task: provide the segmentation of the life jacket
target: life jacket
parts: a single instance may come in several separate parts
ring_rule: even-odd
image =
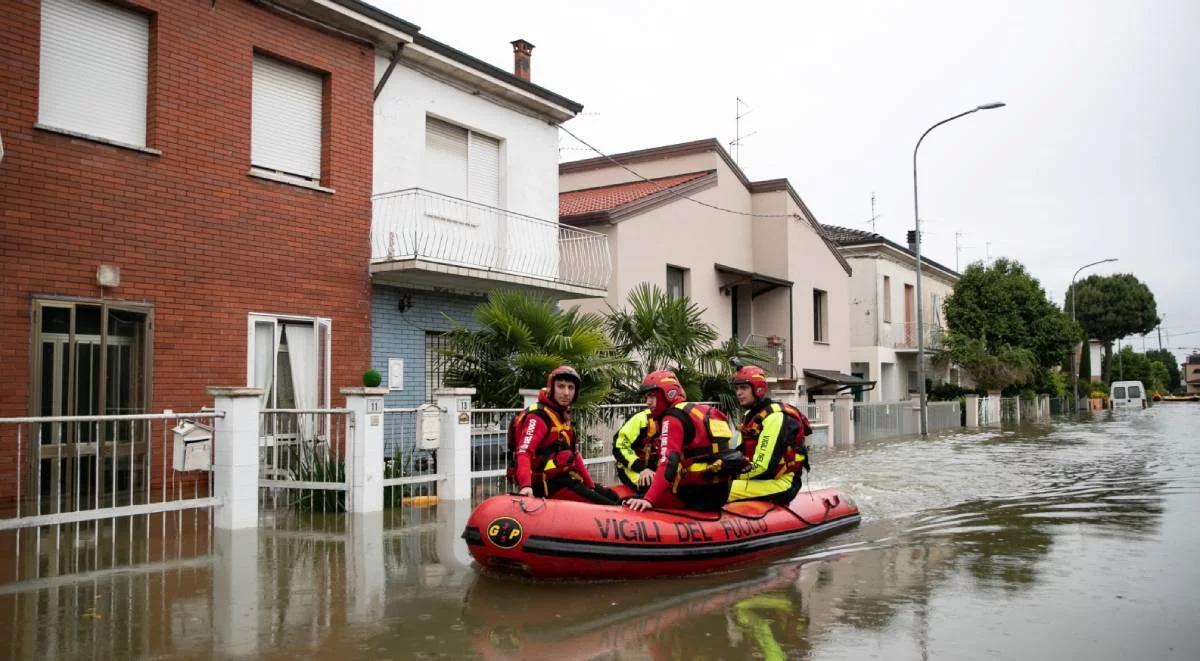
[[[677,462],[670,456],[665,476],[670,483],[673,492],[677,492],[680,487],[717,484],[728,481],[746,465],[743,459],[740,463],[729,451],[732,435],[727,416],[714,406],[686,402],[677,404],[664,414],[682,422],[684,433],[682,453]]]
[[[638,412],[637,416],[643,417],[643,424],[639,430],[637,437],[630,443],[630,449],[643,464],[645,469],[656,470],[659,460],[659,447],[658,443],[659,421],[649,415],[649,410]],[[613,436],[613,453],[619,465],[624,465],[627,459],[619,450],[617,443],[621,433],[621,428]],[[626,468],[633,470],[632,464]]]
[[[813,433],[808,417],[791,404],[772,402],[765,406],[759,406],[756,412],[743,421],[740,429],[742,436],[742,452],[748,459],[752,459],[766,418],[773,413],[780,412],[797,422],[798,429],[791,439],[778,439],[786,445],[778,466],[774,472],[768,471],[763,474],[760,479],[775,479],[790,473],[796,473],[802,470],[810,470],[808,459],[808,449],[805,443],[805,438]]]
[[[538,402],[518,414],[509,425],[507,432],[508,456],[508,471],[511,477],[516,472],[516,452],[528,420],[528,416],[538,416],[548,428],[547,436],[534,450],[531,471],[543,481],[547,481],[572,470],[575,461],[576,449],[575,431],[569,418],[557,412],[542,402]]]

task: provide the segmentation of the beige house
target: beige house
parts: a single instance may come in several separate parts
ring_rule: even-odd
[[[864,401],[894,401],[908,398],[919,391],[917,362],[918,340],[915,245],[904,247],[872,232],[826,225],[824,231],[834,241],[853,268],[849,300],[851,373],[877,383],[875,389],[862,395]],[[944,329],[943,306],[959,277],[958,273],[922,256],[922,288],[927,376],[933,380],[960,383],[959,370],[955,368],[939,371],[932,368],[930,357],[941,349]]]
[[[598,158],[560,164],[560,222],[607,235],[613,268],[607,299],[566,301],[590,312],[621,307],[632,289],[643,282],[659,285],[673,295],[686,295],[705,310],[705,319],[719,330],[722,339],[733,336],[764,348],[773,359],[764,367],[782,386],[801,385],[811,394],[841,390],[850,384],[849,309],[850,265],[830,241],[787,179],[751,182],[716,140],[710,139],[619,154],[610,159]],[[614,160],[652,181],[646,181],[616,164]]]
[[[1200,353],[1194,353],[1188,357],[1187,362],[1183,364],[1183,375],[1182,379],[1186,386],[1186,393],[1189,395],[1200,394]]]

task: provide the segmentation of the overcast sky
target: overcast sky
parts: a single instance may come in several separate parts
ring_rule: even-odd
[[[1200,1],[1095,2],[681,2],[609,0],[597,2],[369,0],[420,27],[425,34],[511,71],[511,40],[521,37],[533,42],[532,80],[586,106],[567,127],[608,154],[710,137],[727,144],[734,137],[737,96],[749,103],[739,163],[752,179],[788,178],[820,222],[870,230],[871,194],[876,193],[877,231],[900,244],[913,226],[912,149],[921,132],[938,121],[991,100],[1007,102],[1008,107],[972,114],[931,132],[920,152],[920,196],[925,255],[953,268],[956,264],[955,233],[962,232],[958,265],[1001,255],[1023,262],[1060,306],[1076,267],[1112,256],[1121,260],[1083,273],[1132,272],[1152,289],[1163,319],[1163,344],[1182,356],[1200,345],[1200,221],[1200,44]],[[564,133],[562,160],[591,157]],[[1159,338],[1151,333],[1145,348],[1156,348]],[[1140,352],[1142,337],[1129,340]]]

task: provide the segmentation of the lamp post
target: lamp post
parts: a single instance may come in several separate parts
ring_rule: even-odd
[[[919,138],[914,148],[913,159],[914,203],[914,216],[916,236],[915,244],[918,352],[917,356],[919,389],[919,428],[922,436],[927,436],[927,409],[925,379],[924,356],[922,280],[921,255],[921,238],[918,196],[917,171],[917,159],[919,147],[926,136],[934,129],[944,124],[981,110],[989,110],[1003,107],[1007,104],[1000,102],[994,102],[981,105],[943,120],[929,127]]]
[[[1076,323],[1076,297],[1077,293],[1074,288],[1077,276],[1083,270],[1092,266],[1105,263],[1119,261],[1115,258],[1109,258],[1086,264],[1077,269],[1072,278],[1070,292],[1071,293],[1072,321]],[[1073,383],[1074,405],[1076,413],[1079,408],[1078,386],[1079,368],[1079,357],[1078,352],[1073,352]]]

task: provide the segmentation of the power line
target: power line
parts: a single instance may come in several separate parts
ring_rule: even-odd
[[[660,191],[677,198],[687,200],[696,204],[715,210],[741,216],[763,218],[780,218],[803,219],[799,214],[758,214],[734,210],[707,203],[676,192],[663,186],[633,170],[611,156],[601,151],[559,123],[557,127],[600,156],[616,165],[644,182],[651,184]]]

